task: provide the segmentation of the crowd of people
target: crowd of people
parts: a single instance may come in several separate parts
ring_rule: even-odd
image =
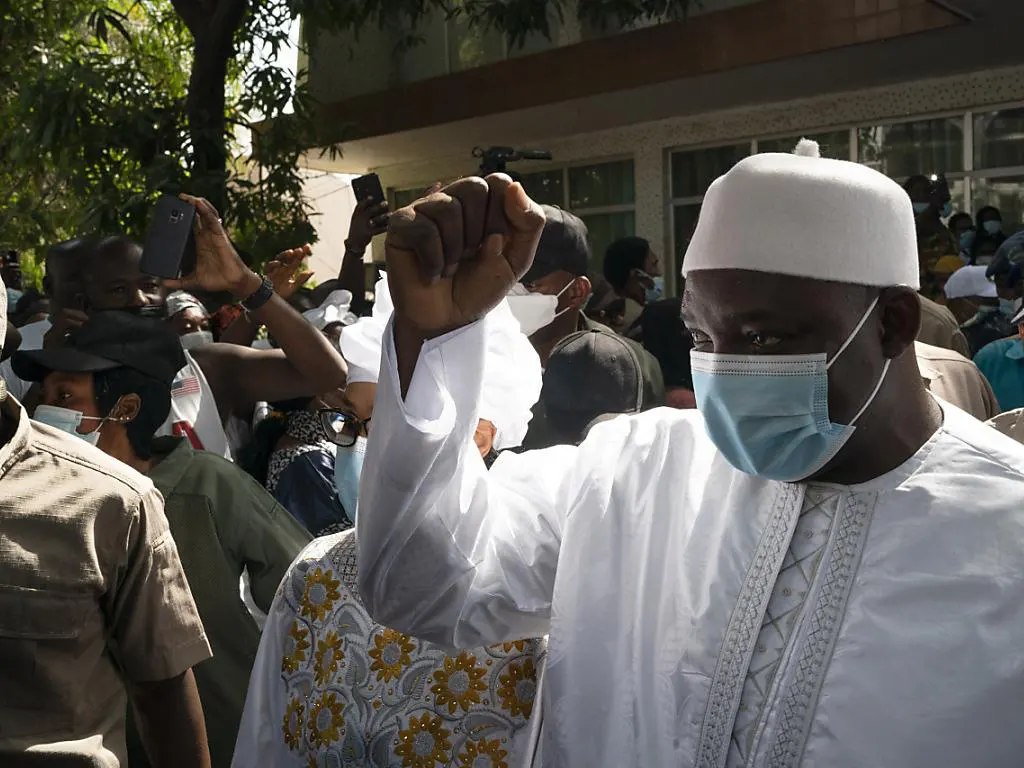
[[[196,271],[168,281],[141,272],[142,247],[123,234],[86,235],[48,249],[42,291],[23,287],[15,253],[3,259],[0,334],[0,766],[508,768],[512,766],[1014,766],[1024,746],[1015,718],[1024,704],[1024,549],[1024,235],[1007,233],[998,209],[955,214],[943,179],[918,175],[901,186],[863,165],[822,159],[812,141],[793,152],[746,158],[712,185],[684,259],[678,297],[667,296],[662,261],[648,240],[628,236],[594,255],[584,222],[566,210],[537,204],[507,175],[460,180],[395,213],[369,199],[356,205],[339,274],[319,283],[304,267],[308,246],[288,250],[255,273],[208,201],[184,196],[196,206]],[[367,292],[363,255],[385,233],[383,271]]]

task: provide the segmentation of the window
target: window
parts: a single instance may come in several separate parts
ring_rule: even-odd
[[[922,120],[905,123],[858,128],[858,161],[894,178],[901,179],[917,174],[944,173],[964,171],[964,117],[956,117]]]
[[[974,116],[974,169],[979,170],[1006,167],[1024,166],[1024,107],[1002,111],[978,114]]]
[[[717,177],[723,174],[739,161],[750,154],[750,141],[740,144],[692,151],[674,152],[671,158],[671,182],[673,199],[688,198],[701,198],[708,187]]]
[[[565,207],[564,170],[551,170],[527,174],[521,174],[519,179],[525,190],[533,200],[540,204],[552,205],[560,207]]]
[[[541,171],[520,175],[520,181],[529,195],[540,204],[555,205],[572,212],[581,218],[588,227],[591,250],[590,269],[595,274],[601,274],[605,250],[617,238],[635,234],[635,184],[633,159],[627,159],[602,163]]]
[[[844,160],[850,160],[851,133],[849,129],[842,130],[819,133],[812,133],[782,138],[757,140],[757,148],[759,153],[768,152],[778,152],[785,153],[792,152],[801,138],[807,138],[815,141],[819,144],[822,157]]]
[[[712,182],[751,152],[751,142],[704,149],[673,152],[670,159],[673,223],[673,238],[672,247],[676,255],[676,259],[667,259],[666,271],[676,270],[681,262],[686,248],[696,226],[704,194]]]

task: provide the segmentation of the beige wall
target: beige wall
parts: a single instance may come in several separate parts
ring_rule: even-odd
[[[636,184],[636,233],[661,245],[671,264],[678,263],[677,254],[671,254],[671,217],[669,209],[667,159],[670,149],[716,144],[737,140],[783,136],[841,126],[957,112],[1024,101],[1024,67],[1013,67],[800,100],[637,124],[599,132],[560,137],[554,124],[548,139],[531,143],[553,151],[556,163],[519,163],[518,169],[525,172],[626,156],[634,157]],[[424,187],[437,180],[445,180],[475,172],[477,163],[469,154],[470,145],[463,154],[433,156],[430,144],[421,145],[422,161],[374,168],[386,187],[403,188]],[[515,136],[505,136],[501,142],[515,143]]]

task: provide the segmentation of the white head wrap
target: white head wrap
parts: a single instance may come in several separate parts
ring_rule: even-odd
[[[986,277],[987,266],[972,266],[968,265],[960,268],[949,277],[944,288],[945,294],[948,299],[952,299],[968,297],[997,298],[996,285]]]
[[[919,289],[919,270],[915,221],[911,202],[905,191],[895,182],[876,171],[857,163],[820,158],[817,143],[802,139],[795,154],[765,153],[745,158],[713,183],[705,195],[699,221],[683,261],[683,274],[713,269],[741,269],[880,287],[901,285]]]
[[[167,316],[172,317],[188,309],[193,308],[197,309],[205,316],[207,312],[204,306],[196,296],[184,291],[175,291],[167,295],[166,302]]]
[[[520,445],[526,435],[533,408],[539,397],[542,383],[542,372],[539,358],[504,300],[488,315],[486,348],[479,417],[495,424],[497,432],[494,443],[495,450],[503,450]],[[379,375],[383,334],[393,311],[393,305],[385,276],[376,284],[374,309],[371,317],[361,319],[341,334],[341,349],[349,368],[349,382],[376,382]]]
[[[350,291],[342,289],[331,292],[319,307],[304,312],[303,317],[315,327],[321,331],[330,325],[338,323],[348,326],[356,322],[359,318],[350,311],[352,296]]]

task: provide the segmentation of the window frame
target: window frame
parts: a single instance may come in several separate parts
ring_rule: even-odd
[[[805,134],[819,134],[846,130],[850,131],[849,161],[859,162],[860,141],[859,132],[862,128],[881,127],[921,121],[957,118],[963,119],[963,170],[945,173],[947,180],[951,182],[963,181],[964,187],[964,211],[974,217],[975,180],[1005,178],[1024,175],[1024,165],[981,169],[976,169],[974,162],[975,146],[974,121],[977,114],[1024,108],[1024,102],[1006,102],[963,110],[954,110],[899,116],[850,124],[807,128]],[[777,140],[790,137],[800,132],[789,131],[751,137],[735,137],[689,145],[669,146],[663,152],[663,164],[665,180],[665,218],[673,271],[680,268],[684,254],[680,252],[681,244],[676,242],[676,207],[703,204],[704,194],[685,197],[673,197],[672,160],[674,154],[736,145],[749,142],[751,146],[750,155],[758,154],[759,142]],[[1013,223],[1017,229],[1024,229],[1024,221]],[[905,182],[906,177],[890,177],[899,183]]]

